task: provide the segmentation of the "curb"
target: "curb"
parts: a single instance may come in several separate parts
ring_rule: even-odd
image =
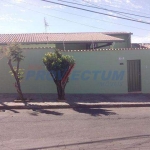
[[[63,103],[65,104],[51,105],[44,105],[30,104],[26,105],[22,103],[18,105],[0,105],[0,109],[7,109],[5,110],[14,109],[61,109],[76,108],[116,108],[131,107],[150,107],[150,103],[131,103],[133,104],[128,103],[120,104],[116,103],[115,105],[115,103],[111,104],[69,104]]]

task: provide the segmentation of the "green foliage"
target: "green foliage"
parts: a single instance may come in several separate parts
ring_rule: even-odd
[[[19,61],[24,60],[24,57],[22,53],[23,53],[22,48],[21,50],[21,45],[20,45],[17,43],[10,43],[12,44],[7,44],[7,45],[0,48],[0,52],[1,54],[5,54],[7,58],[12,60],[14,62],[21,62]]]
[[[19,69],[17,74],[17,69],[16,67],[13,67],[14,71],[16,72],[18,77],[19,81],[22,81],[24,77],[23,78],[24,73],[24,69]],[[14,76],[13,72],[11,71],[8,72],[13,76]]]
[[[48,71],[57,70],[63,70],[67,68],[71,65],[74,65],[75,63],[75,61],[73,57],[68,55],[63,55],[57,50],[54,51],[56,52],[50,52],[46,53],[43,59],[43,63],[44,63]]]
[[[23,59],[24,60],[23,52],[21,48],[21,47],[22,46],[17,43],[10,43],[12,44],[8,44],[0,48],[0,53],[2,53],[6,56],[8,60],[8,64],[11,70],[10,73],[13,77],[14,75],[15,81],[16,79],[15,86],[15,87],[18,93],[19,97],[19,99],[24,100],[24,97],[21,89],[21,85],[20,83],[23,78],[23,73],[24,75],[23,69],[20,69],[20,63]],[[14,65],[14,63],[16,63],[16,66],[12,66]],[[13,63],[11,62],[15,62]]]
[[[22,48],[21,50],[21,45],[20,45],[17,43],[10,43],[12,44],[8,44],[0,49],[0,53],[1,53],[5,54],[9,61],[10,60],[14,62],[17,62],[17,64],[21,62],[23,59],[24,61],[24,57],[22,53],[23,53]],[[24,71],[23,70],[25,69],[22,69],[18,68],[18,71],[16,66],[13,66],[13,69],[18,77],[18,78],[20,82],[23,78]],[[13,74],[12,69],[9,73],[13,76],[14,76],[14,72]]]
[[[11,43],[13,44],[8,44],[5,50],[6,56],[10,58],[13,62],[19,62],[24,59],[24,57],[22,53],[23,53],[23,52],[20,45],[17,43]]]

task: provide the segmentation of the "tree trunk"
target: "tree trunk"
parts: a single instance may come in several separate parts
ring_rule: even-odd
[[[18,99],[22,100],[23,102],[25,100],[21,89],[20,82],[21,81],[16,81],[15,86],[16,89],[18,93]]]
[[[19,67],[18,69],[19,65],[17,65],[17,71],[16,73],[12,65],[11,60],[12,59],[9,59],[8,64],[15,78],[16,82],[15,83],[15,87],[17,91],[18,95],[18,99],[22,100],[24,103],[25,98],[24,100],[23,94],[21,88],[20,81],[18,77],[18,71]]]
[[[57,87],[58,101],[65,101],[65,87],[66,86],[62,85],[61,81],[57,81],[56,85]]]

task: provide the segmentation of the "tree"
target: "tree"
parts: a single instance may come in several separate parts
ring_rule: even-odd
[[[56,84],[58,96],[58,100],[61,101],[65,100],[65,89],[66,85],[69,80],[69,75],[75,64],[75,61],[72,56],[67,55],[63,55],[57,50],[54,51],[56,52],[50,52],[46,53],[43,59],[43,63],[44,63],[47,69],[50,73],[52,77],[55,84]]]
[[[18,94],[18,99],[25,101],[23,100],[25,100],[21,89],[21,80],[22,82],[24,72],[22,71],[25,69],[20,69],[20,63],[23,59],[24,60],[23,52],[20,45],[17,43],[10,43],[12,44],[7,44],[7,45],[2,47],[1,49],[1,53],[5,54],[5,56],[6,56],[8,60],[8,64],[11,70],[10,72],[13,77],[14,75],[15,80],[15,84],[14,84]],[[13,64],[16,63],[16,65]]]

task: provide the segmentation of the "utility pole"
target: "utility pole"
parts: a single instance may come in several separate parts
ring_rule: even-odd
[[[45,29],[45,33],[47,33],[47,27],[49,26],[44,16],[44,23]]]

